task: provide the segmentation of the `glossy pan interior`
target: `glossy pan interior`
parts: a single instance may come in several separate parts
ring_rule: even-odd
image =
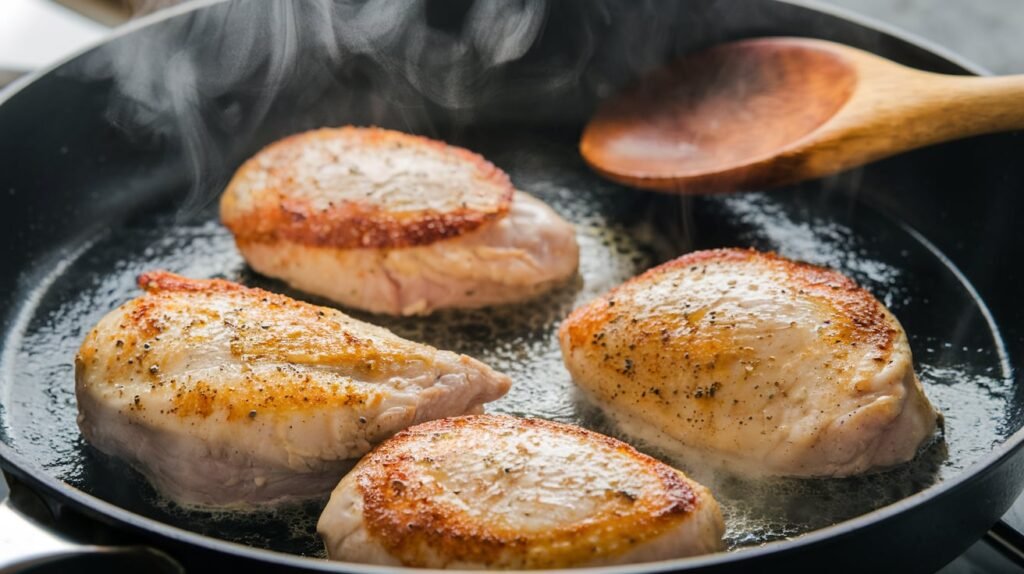
[[[415,70],[394,62],[418,57],[400,42],[388,43],[347,22],[330,24],[337,54],[317,54],[324,42],[293,43],[297,64],[287,72],[275,50],[252,51],[241,73],[224,49],[233,42],[287,16],[300,31],[322,26],[324,3],[225,2],[153,21],[15,90],[0,102],[0,195],[0,329],[0,463],[61,503],[154,538],[188,563],[214,556],[311,568],[361,568],[313,560],[322,550],[312,529],[322,501],[279,513],[221,514],[186,511],[161,500],[138,474],[84,445],[75,426],[72,357],[82,336],[109,309],[137,294],[133,277],[156,266],[193,276],[222,276],[307,298],[248,271],[216,216],[215,199],[225,176],[244,158],[276,137],[316,126],[371,123],[435,136],[480,152],[509,172],[517,186],[546,200],[578,226],[583,255],[578,280],[537,301],[521,306],[407,319],[359,315],[411,338],[474,355],[513,376],[514,390],[490,410],[571,422],[613,434],[617,431],[576,396],[559,357],[554,331],[569,309],[652,265],[696,248],[751,246],[838,268],[861,282],[896,313],[909,335],[929,395],[946,416],[945,436],[909,465],[882,474],[843,480],[749,482],[676,463],[711,486],[726,508],[730,553],[658,565],[717,569],[814,564],[819,559],[850,570],[879,566],[928,570],[956,555],[1002,513],[1019,491],[1021,404],[1014,364],[1024,358],[1024,314],[1017,303],[1024,236],[1013,229],[1024,177],[1017,134],[984,137],[921,150],[847,174],[771,192],[692,198],[670,197],[625,189],[588,172],[574,149],[582,123],[598,99],[668,58],[718,41],[757,35],[808,35],[848,43],[917,67],[955,73],[966,70],[946,58],[861,25],[792,4],[728,0],[533,3],[546,20],[524,55],[501,64],[484,44],[441,61],[420,59]],[[467,37],[467,3],[415,4],[428,28],[453,37]],[[451,47],[444,38],[426,35],[427,45],[438,54]],[[190,113],[202,118],[203,131],[182,122]],[[140,73],[135,63],[165,63]],[[268,78],[281,87],[268,97]]]

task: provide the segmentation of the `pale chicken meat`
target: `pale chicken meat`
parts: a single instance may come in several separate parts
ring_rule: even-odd
[[[222,280],[193,280],[162,271],[142,275],[138,281],[146,293],[107,314],[86,337],[76,358],[76,390],[79,426],[85,439],[102,452],[125,459],[143,473],[160,492],[183,505],[238,506],[269,504],[325,495],[360,456],[401,429],[427,420],[481,411],[483,404],[503,396],[511,380],[472,358],[405,340],[386,330],[353,319],[340,312]]]
[[[690,459],[722,465],[742,473],[799,476],[845,476],[907,462],[935,433],[938,417],[915,374],[908,340],[899,322],[880,302],[850,279],[834,271],[751,250],[725,249],[691,253],[644,273],[570,314],[559,333],[564,360],[575,382],[628,433]]]
[[[221,199],[221,217],[248,263],[260,273],[283,280],[295,287],[354,308],[395,315],[425,314],[441,308],[469,308],[521,301],[550,289],[575,275],[579,256],[573,227],[539,199],[515,190],[506,174],[477,154],[436,141],[384,129],[347,127],[311,131],[281,140],[261,151],[238,170]]]
[[[431,421],[403,431],[368,454],[336,487],[317,527],[331,559],[392,566],[462,569],[531,569],[620,564],[683,557],[723,550],[723,522],[718,505],[708,490],[680,472],[612,438],[569,425],[507,416],[481,415]]]

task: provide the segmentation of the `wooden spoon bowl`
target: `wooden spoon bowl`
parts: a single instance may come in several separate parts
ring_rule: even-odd
[[[603,104],[585,129],[579,146],[590,167],[612,180],[643,188],[687,193],[720,191],[769,186],[826,175],[922,145],[980,133],[1024,127],[1024,78],[985,78],[940,75],[907,68],[865,52],[830,42],[798,38],[766,38],[727,43],[687,57],[646,77],[635,86]]]

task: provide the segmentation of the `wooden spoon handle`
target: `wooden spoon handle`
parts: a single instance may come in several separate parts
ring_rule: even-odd
[[[936,128],[946,139],[950,139],[994,132],[1024,129],[1024,74],[1015,76],[985,77],[936,76],[935,83],[931,86],[932,98],[929,104],[933,106]]]
[[[887,62],[873,65],[870,74],[861,74],[861,81],[847,105],[811,136],[784,151],[771,163],[767,162],[750,172],[759,176],[751,180],[763,183],[774,184],[822,176],[920,147],[986,133],[1024,129],[1024,76],[986,77],[942,75],[910,69]]]

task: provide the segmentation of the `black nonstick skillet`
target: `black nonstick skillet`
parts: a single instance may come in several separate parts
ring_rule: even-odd
[[[854,277],[890,307],[907,330],[927,393],[945,415],[944,433],[908,465],[873,475],[841,480],[747,481],[680,465],[712,487],[726,510],[728,553],[607,569],[611,571],[932,571],[956,556],[992,526],[1024,488],[1024,392],[1016,365],[1024,360],[1024,237],[1018,220],[1024,206],[1024,139],[1016,133],[987,136],[922,149],[858,170],[788,188],[689,198],[650,194],[608,183],[587,170],[575,150],[581,127],[600,99],[675,56],[725,40],[764,35],[811,36],[846,43],[914,67],[946,73],[982,73],[976,68],[921,42],[803,4],[762,0],[387,1],[351,2],[238,0],[195,4],[136,22],[102,45],[0,93],[0,462],[18,492],[30,492],[64,520],[97,519],[163,554],[148,554],[169,567],[174,560],[191,571],[281,568],[359,572],[382,571],[373,567],[324,561],[312,527],[323,501],[279,512],[211,513],[178,508],[158,496],[135,472],[85,445],[75,424],[73,356],[82,337],[104,313],[137,294],[134,277],[156,267],[198,277],[221,276],[310,299],[248,271],[216,216],[216,198],[234,167],[262,146],[286,134],[324,125],[374,124],[436,137],[478,151],[509,172],[516,186],[546,200],[577,225],[583,254],[579,279],[540,300],[513,307],[404,319],[358,315],[407,337],[474,355],[513,376],[514,390],[490,410],[571,422],[616,435],[616,429],[576,396],[559,358],[553,332],[568,310],[651,265],[694,249],[748,245],[836,268]]]

